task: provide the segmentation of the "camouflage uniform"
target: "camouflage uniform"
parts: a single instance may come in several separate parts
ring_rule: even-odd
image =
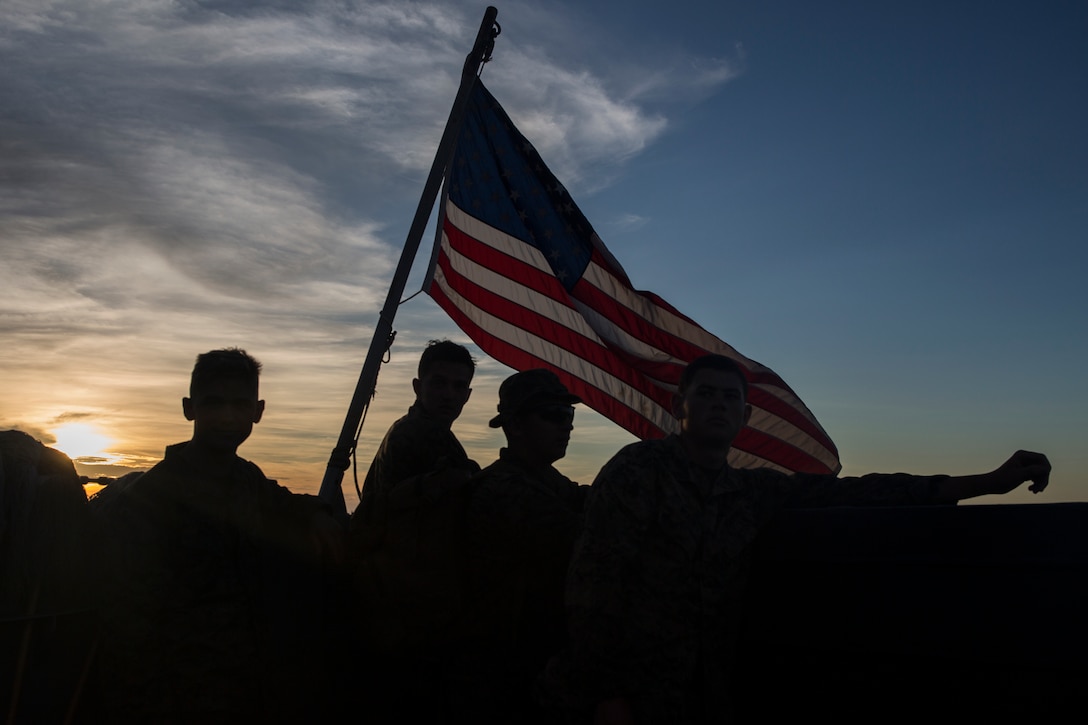
[[[383,439],[365,478],[360,503],[354,516],[373,516],[373,509],[380,507],[395,485],[410,478],[445,468],[463,469],[469,474],[479,471],[479,466],[468,457],[464,449],[450,429],[449,424],[430,416],[419,404],[410,407],[406,415],[394,422]]]
[[[573,482],[550,465],[528,468],[504,448],[499,459],[473,478],[474,489],[468,511],[468,521],[472,602],[470,606],[475,642],[470,648],[474,663],[464,669],[465,687],[491,715],[477,711],[474,720],[481,723],[493,715],[510,721],[516,711],[531,704],[530,688],[549,657],[560,649],[565,638],[563,594],[566,571],[574,545],[581,531],[584,505],[589,488]]]
[[[230,474],[215,477],[197,469],[184,455],[185,442],[168,448],[165,459],[122,491],[99,523],[107,537],[103,664],[113,719],[126,722],[224,722],[248,720],[290,721],[309,705],[301,691],[321,654],[305,651],[317,633],[307,630],[320,619],[318,568],[319,553],[310,533],[311,518],[324,508],[315,497],[295,494],[266,478],[256,465],[238,457]]]
[[[730,709],[729,687],[752,542],[773,516],[782,508],[845,505],[913,505],[933,502],[938,477],[875,474],[859,478],[812,475],[789,476],[769,469],[702,471],[691,464],[677,435],[662,440],[638,442],[623,449],[602,469],[591,490],[583,537],[574,554],[566,586],[571,648],[551,664],[539,683],[542,702],[576,721],[590,718],[595,703],[619,696],[629,700],[638,723],[703,723],[728,721]]]
[[[348,600],[351,609],[347,649],[354,653],[347,666],[353,688],[364,682],[368,721],[377,723],[439,721],[445,698],[438,694],[443,676],[441,654],[447,636],[437,637],[434,615],[435,602],[445,594],[452,578],[460,582],[460,571],[453,571],[448,562],[458,552],[455,548],[426,545],[443,537],[453,512],[447,498],[456,498],[469,476],[480,471],[451,431],[449,423],[431,416],[417,402],[389,428],[367,472],[359,504],[350,519],[347,538]]]

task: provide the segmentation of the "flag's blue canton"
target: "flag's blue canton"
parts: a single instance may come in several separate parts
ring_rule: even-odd
[[[539,249],[548,261],[556,277],[569,292],[588,266],[592,250],[592,227],[559,182],[543,163],[535,149],[518,131],[504,111],[481,83],[476,83],[461,131],[448,188],[450,197],[457,206],[492,226]]]

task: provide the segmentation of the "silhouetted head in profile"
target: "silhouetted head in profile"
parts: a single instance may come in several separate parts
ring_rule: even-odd
[[[417,378],[412,381],[417,405],[428,415],[450,425],[458,418],[471,393],[471,383],[475,369],[475,362],[466,348],[449,340],[431,340],[422,355],[418,365]]]
[[[193,422],[193,436],[186,452],[209,461],[232,460],[238,447],[249,437],[253,426],[261,420],[265,406],[264,401],[259,399],[258,382],[261,364],[243,350],[236,348],[209,351],[198,356],[191,377],[189,397],[183,398],[183,411],[186,419]]]
[[[503,381],[499,390],[498,414],[488,423],[492,428],[501,427],[506,438],[508,451],[523,463],[532,467],[549,465],[564,457],[573,427],[574,404],[582,402],[581,398],[571,393],[553,372],[545,369],[532,369],[514,374]]]

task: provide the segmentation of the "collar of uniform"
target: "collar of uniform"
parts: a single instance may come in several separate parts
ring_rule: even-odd
[[[679,434],[674,433],[667,436],[664,441],[675,460],[676,470],[686,477],[696,489],[707,495],[736,490],[740,487],[740,483],[732,473],[733,469],[727,464],[720,469],[715,471],[699,467],[690,460]]]

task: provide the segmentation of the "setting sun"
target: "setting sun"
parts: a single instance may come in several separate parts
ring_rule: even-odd
[[[53,447],[69,456],[73,460],[83,458],[111,458],[105,450],[114,443],[109,437],[99,432],[95,426],[83,423],[68,423],[52,431],[57,440]]]

